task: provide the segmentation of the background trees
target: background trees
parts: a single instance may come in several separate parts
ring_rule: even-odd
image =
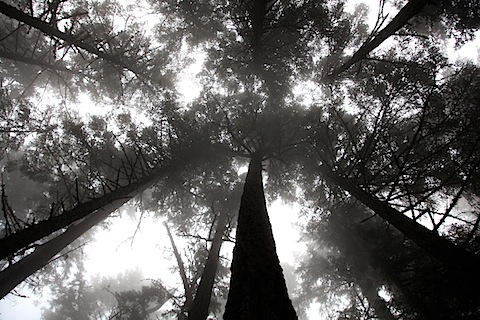
[[[222,237],[213,237],[216,220],[222,217],[218,232],[228,241],[236,223],[243,180],[239,175],[256,152],[263,153],[266,198],[302,201],[304,233],[311,248],[298,264],[302,285],[292,296],[299,298],[296,312],[302,315],[317,291],[319,301],[339,301],[331,316],[341,317],[402,319],[415,318],[455,319],[479,317],[475,286],[478,281],[478,128],[478,66],[472,62],[451,62],[445,47],[453,39],[459,45],[473,38],[480,19],[475,1],[431,3],[419,1],[397,1],[398,14],[389,2],[379,1],[378,21],[368,26],[367,7],[362,3],[351,9],[346,1],[305,1],[299,2],[251,0],[247,1],[150,1],[134,7],[111,1],[22,1],[15,5],[1,1],[0,56],[2,63],[1,120],[3,236],[0,240],[4,279],[11,279],[9,271],[33,258],[51,243],[57,243],[49,258],[37,265],[54,269],[58,252],[72,244],[62,238],[93,217],[98,218],[74,237],[78,238],[130,199],[142,218],[148,211],[167,221],[174,235],[190,236],[193,260],[183,294],[167,287],[170,311],[186,318],[203,273],[215,278],[203,263],[207,250],[206,240],[214,239],[209,260],[229,264],[217,248]],[[202,52],[201,92],[198,98],[183,104],[178,94],[179,74],[195,59],[189,52]],[[124,306],[138,302],[141,318],[155,303],[141,296],[144,291],[116,293],[118,314],[125,314]],[[79,297],[88,291],[71,281],[66,293]],[[215,287],[213,295],[220,306],[227,298],[220,286]],[[318,90],[302,94],[312,99],[300,101],[299,90],[312,87]],[[259,256],[254,264],[261,270],[267,261]],[[238,231],[238,248],[249,244]],[[135,10],[155,18],[147,24]],[[107,114],[87,115],[103,107]],[[233,265],[234,272],[246,264]],[[266,243],[259,242],[259,253]],[[222,314],[213,307],[212,314]]]

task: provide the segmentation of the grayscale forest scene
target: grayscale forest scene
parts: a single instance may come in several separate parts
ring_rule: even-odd
[[[1,179],[0,250],[0,320],[328,320],[480,320],[480,7],[477,0],[0,0],[0,157]]]

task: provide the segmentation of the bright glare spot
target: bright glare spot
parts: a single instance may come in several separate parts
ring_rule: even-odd
[[[240,166],[237,171],[237,173],[240,177],[242,174],[246,174],[248,171],[248,165],[243,165],[245,166]]]
[[[475,40],[466,43],[458,49],[455,49],[455,42],[453,39],[449,41],[448,46],[448,54],[450,61],[454,62],[458,60],[470,60],[476,63],[480,63],[480,42],[477,40],[480,39],[480,31],[475,32]]]
[[[97,103],[92,100],[90,95],[84,92],[80,92],[78,96],[77,101],[75,104],[80,115],[85,116],[91,115],[94,116],[105,116],[109,110],[108,109],[110,108],[103,108],[97,104]]]
[[[391,301],[393,297],[391,293],[384,287],[382,287],[378,292],[378,296],[387,302],[389,302]]]
[[[308,320],[309,319],[314,319],[323,320],[327,318],[323,316],[322,316],[319,311],[321,307],[321,304],[317,302],[312,302],[309,306],[306,312]]]
[[[198,75],[202,69],[206,58],[206,53],[200,50],[194,50],[186,55],[194,60],[194,61],[181,71],[178,77],[178,91],[182,97],[181,100],[182,103],[187,104],[191,102],[198,97],[202,89],[202,87],[197,78],[197,74]]]
[[[320,99],[324,95],[319,85],[312,81],[304,81],[298,83],[293,89],[292,91],[295,98],[299,103],[305,106],[310,106]]]

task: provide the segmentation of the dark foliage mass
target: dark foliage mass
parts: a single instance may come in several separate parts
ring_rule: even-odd
[[[43,311],[43,319],[154,319],[161,316],[192,320],[224,319],[307,319],[314,305],[325,319],[480,319],[480,299],[476,289],[480,282],[480,168],[480,66],[468,60],[453,61],[446,48],[455,43],[456,49],[473,40],[480,26],[479,1],[396,1],[351,5],[347,0],[231,0],[146,0],[134,2],[92,0],[0,1],[0,162],[1,166],[0,297],[18,295],[16,288],[22,283],[38,293],[47,285],[52,293],[50,308]],[[164,221],[175,267],[181,281],[179,288],[171,288],[161,279],[130,279],[136,286],[124,286],[125,279],[89,279],[84,266],[83,244],[95,235],[90,230],[112,227],[109,216],[139,213],[139,227],[145,216]],[[299,203],[302,209],[297,221],[306,247],[295,266],[281,269],[266,204],[275,199]],[[232,259],[220,249],[225,241],[235,242]],[[378,8],[377,21],[369,21],[368,12]],[[185,251],[177,247],[180,235],[187,243]],[[287,292],[286,280],[296,284]],[[395,14],[386,11],[397,5]]]

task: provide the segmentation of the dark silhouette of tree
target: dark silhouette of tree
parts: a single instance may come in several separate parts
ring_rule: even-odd
[[[229,293],[224,315],[224,319],[297,319],[296,313],[289,298],[282,270],[276,252],[275,244],[267,212],[263,190],[262,175],[262,161],[264,156],[260,153],[255,153],[252,157],[246,179],[240,207],[239,219],[237,227],[236,242],[231,269],[232,272]]]
[[[334,78],[347,70],[356,63],[363,59],[372,51],[376,48],[388,38],[395,34],[400,29],[413,17],[421,12],[424,7],[430,2],[426,0],[412,0],[407,3],[397,14],[387,26],[378,32],[372,39],[365,43],[346,61],[340,66],[335,69],[327,76],[326,80]]]
[[[75,240],[81,236],[90,229],[104,220],[113,212],[122,206],[126,202],[123,198],[116,201],[112,201],[108,204],[97,210],[96,210],[79,222],[68,227],[66,231],[50,240],[36,247],[34,251],[0,272],[0,282],[1,286],[0,297],[4,297],[18,285],[31,275],[45,266],[59,253]]]
[[[223,211],[219,216],[215,232],[204,268],[202,274],[200,281],[196,290],[195,295],[188,312],[188,320],[202,320],[208,318],[209,307],[218,266],[220,262],[220,249],[223,242],[223,237],[227,226],[227,222],[228,215],[226,211]]]

